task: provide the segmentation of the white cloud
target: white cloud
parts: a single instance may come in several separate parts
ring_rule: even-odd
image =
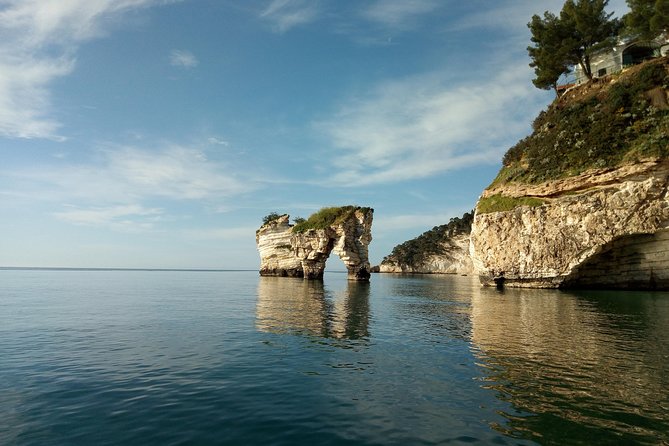
[[[256,186],[253,181],[241,178],[229,167],[223,163],[209,160],[203,151],[182,146],[169,144],[156,149],[121,146],[108,147],[99,153],[96,161],[83,164],[65,164],[0,171],[6,192],[15,194],[18,190],[25,199],[75,203],[85,208],[91,205],[105,208],[131,204],[140,204],[148,200],[204,200],[207,204],[216,205],[228,198],[254,190]]]
[[[63,139],[58,135],[59,123],[53,116],[49,86],[56,79],[71,73],[75,65],[77,48],[81,43],[104,34],[106,25],[132,10],[166,2],[166,0],[1,0],[0,5],[0,136],[24,138],[40,138]]]
[[[0,47],[0,54],[4,54],[0,59],[0,136],[6,136],[24,138],[48,137],[54,139],[62,139],[57,133],[60,124],[51,116],[51,110],[48,86],[49,82],[55,78],[69,74],[74,66],[74,60],[66,57],[55,59],[43,59],[35,58],[30,55],[24,57],[9,54]]]
[[[233,228],[212,228],[188,230],[184,232],[185,236],[193,240],[238,240],[246,238],[249,239],[253,239],[255,232],[259,227],[235,227]]]
[[[229,146],[229,143],[226,141],[217,137],[209,137],[206,141],[210,144],[226,146]]]
[[[318,4],[311,0],[272,0],[267,7],[261,12],[260,17],[270,22],[275,31],[281,33],[285,32],[297,26],[312,22],[318,17],[319,13]]]
[[[558,15],[564,4],[564,0],[547,0],[538,5],[535,0],[517,0],[508,2],[501,2],[490,8],[485,8],[475,13],[463,17],[454,25],[453,30],[458,31],[473,28],[502,28],[509,29],[516,33],[520,33],[529,36],[529,32],[526,25],[534,14],[542,16],[546,10]],[[606,8],[606,12],[615,12],[615,16],[620,17],[629,10],[624,0],[612,0]]]
[[[406,28],[410,26],[418,16],[429,13],[439,7],[440,2],[433,0],[376,0],[370,7],[363,11],[363,15],[366,19],[383,24],[383,25],[395,28]]]
[[[521,1],[505,2],[497,3],[488,8],[476,8],[474,13],[462,17],[455,22],[452,30],[459,31],[475,28],[498,29],[506,29],[516,33],[523,33],[529,36],[529,32],[526,25],[530,20],[533,14],[543,15],[544,11],[549,10],[554,12],[558,12],[565,0],[549,0],[544,2],[539,6],[535,0],[522,0]]]
[[[237,179],[226,170],[225,166],[209,161],[203,151],[179,146],[172,146],[167,149],[157,152],[127,147],[107,151],[108,171],[132,190],[136,190],[146,195],[159,196],[176,199],[201,199],[211,197],[221,197],[233,195],[249,189],[248,185]]]
[[[37,208],[41,205],[50,208],[49,214],[61,221],[77,225],[93,226],[121,232],[157,231],[166,229],[165,223],[185,218],[198,206],[205,211],[234,202],[230,201],[256,189],[259,184],[251,179],[241,178],[237,171],[223,162],[210,160],[204,151],[182,146],[168,144],[156,149],[132,147],[109,147],[96,151],[96,156],[86,162],[60,158],[56,164],[46,159],[44,165],[0,170],[0,195],[5,197],[1,204]],[[235,232],[205,232],[207,239],[231,239],[242,235],[242,230]],[[52,208],[59,203],[68,203],[62,208]]]
[[[83,208],[73,207],[64,211],[54,213],[54,216],[60,220],[77,225],[92,226],[102,226],[111,229],[124,232],[136,232],[153,229],[155,220],[164,212],[160,209],[156,208],[146,208],[140,205],[123,205],[119,206]]]
[[[499,67],[500,71],[489,78],[458,81],[449,78],[447,72],[381,84],[367,96],[347,103],[330,120],[316,124],[331,138],[331,143],[337,150],[331,161],[337,173],[327,180],[341,185],[386,183],[428,177],[442,172],[480,163],[496,163],[502,152],[529,128],[529,119],[544,105],[537,90],[531,87],[528,68],[523,64],[513,66]]]
[[[171,52],[170,57],[170,64],[177,67],[187,68],[187,69],[196,67],[199,63],[198,59],[195,56],[192,52],[185,50],[176,50],[176,49]]]

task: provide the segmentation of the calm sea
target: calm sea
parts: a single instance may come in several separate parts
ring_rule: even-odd
[[[283,278],[261,278],[254,272],[0,270],[0,445],[304,445],[583,444],[669,444],[669,293],[523,291],[482,289],[469,277],[373,275],[371,284],[348,283],[345,274],[327,273],[323,283]]]

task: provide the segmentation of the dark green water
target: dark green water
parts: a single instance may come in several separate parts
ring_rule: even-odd
[[[347,283],[345,274],[327,273],[323,284],[283,278],[260,278],[253,272],[84,271],[0,270],[0,445],[274,445],[307,444],[329,445],[516,444],[668,444],[669,436],[669,293],[518,291],[496,292],[463,277],[406,277],[374,275],[370,284]]]

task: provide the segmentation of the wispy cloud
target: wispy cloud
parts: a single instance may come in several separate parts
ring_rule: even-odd
[[[431,12],[439,7],[440,2],[435,0],[377,0],[373,4],[363,11],[363,17],[367,19],[384,25],[389,27],[403,29],[413,26],[417,17]]]
[[[17,53],[10,53],[0,59],[0,136],[4,136],[24,138],[40,138],[63,139],[58,133],[59,123],[52,115],[48,85],[55,78],[69,74],[74,66],[74,60],[68,57],[52,58],[37,58],[27,54],[23,56]],[[0,54],[6,53],[0,43]]]
[[[210,137],[206,139],[209,144],[211,144],[225,146],[229,146],[229,142],[217,137]]]
[[[513,0],[515,1],[497,2],[495,7],[485,8],[464,16],[454,24],[452,30],[457,31],[468,29],[504,29],[525,35],[530,35],[526,25],[534,14],[542,16],[545,10],[558,14],[564,4],[564,0],[545,0],[539,6],[535,0]],[[624,0],[612,0],[607,7],[607,12],[615,12],[615,16],[621,16],[629,10]]]
[[[199,61],[193,53],[189,51],[185,50],[181,50],[175,49],[170,54],[170,65],[187,69],[196,67],[199,63]]]
[[[129,11],[167,2],[162,0],[4,0],[0,4],[0,136],[24,138],[40,138],[63,139],[58,133],[60,126],[53,112],[49,87],[54,80],[71,73],[75,66],[77,48],[81,43],[104,34],[107,25]]]
[[[204,151],[178,146],[173,146],[158,152],[127,147],[110,150],[107,154],[107,169],[111,176],[117,178],[127,187],[145,195],[160,196],[175,199],[202,199],[215,196],[220,197],[230,196],[250,189],[247,183],[238,179],[223,165],[209,161]]]
[[[272,0],[265,9],[261,12],[260,17],[268,21],[276,32],[283,33],[297,26],[312,22],[319,16],[319,3],[312,0]]]
[[[215,241],[226,240],[237,240],[245,238],[253,238],[257,227],[249,227],[217,228],[204,228],[188,230],[184,231],[184,235],[188,238],[194,240],[211,240]]]
[[[171,144],[159,147],[108,146],[98,152],[97,156],[88,162],[62,162],[52,164],[0,171],[3,187],[0,193],[26,201],[36,201],[69,203],[65,210],[56,214],[61,220],[79,224],[106,224],[110,227],[118,227],[123,215],[155,216],[159,212],[154,203],[148,207],[145,203],[161,202],[167,205],[176,201],[190,201],[198,203],[206,208],[224,204],[227,200],[254,190],[259,186],[250,179],[241,177],[233,168],[220,161],[212,161],[202,150]],[[144,217],[142,223],[148,223]]]
[[[114,230],[124,232],[138,232],[153,229],[155,221],[164,212],[160,209],[156,208],[146,208],[140,205],[123,205],[121,206],[97,207],[83,209],[69,205],[67,210],[54,213],[54,216],[60,220],[77,225],[90,226],[101,226]]]
[[[447,72],[383,83],[366,96],[348,102],[329,120],[316,125],[331,138],[331,143],[337,150],[331,162],[337,172],[329,181],[339,184],[367,184],[386,183],[427,177],[447,171],[476,164],[497,162],[501,153],[528,129],[527,116],[540,109],[543,103],[535,89],[529,87],[529,69],[522,65],[500,67],[501,71],[486,79],[457,80],[450,78]]]

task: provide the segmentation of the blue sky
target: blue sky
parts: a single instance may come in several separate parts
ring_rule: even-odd
[[[0,0],[0,266],[124,267],[153,268],[258,268],[255,234],[263,216],[273,211],[305,217],[323,206],[354,204],[375,208],[370,260],[376,265],[392,247],[473,208],[478,196],[497,174],[504,151],[530,132],[531,121],[552,99],[552,93],[534,88],[526,48],[530,42],[526,25],[533,13],[558,12],[563,1],[509,0],[274,0],[252,1],[196,0]],[[608,10],[625,13],[624,0],[613,0]]]

